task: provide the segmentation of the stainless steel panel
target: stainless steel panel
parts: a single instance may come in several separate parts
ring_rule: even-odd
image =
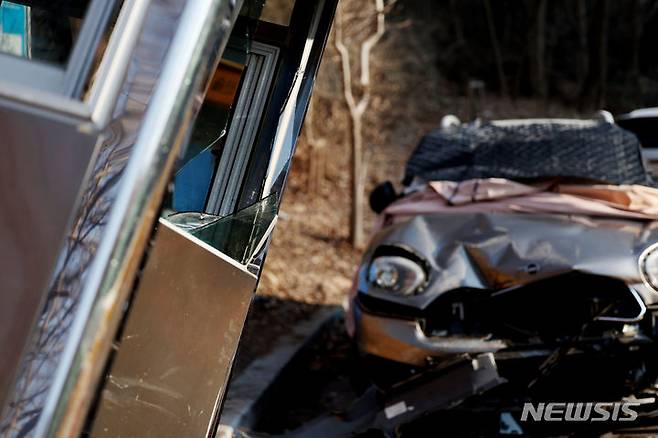
[[[124,170],[107,219],[93,261],[84,275],[80,298],[64,350],[61,355],[35,434],[50,436],[77,436],[81,431],[93,402],[112,343],[124,315],[126,300],[131,291],[149,239],[151,235],[159,207],[176,158],[201,102],[211,74],[215,70],[240,6],[240,1],[218,0],[186,0],[181,14],[172,11],[181,3],[171,0],[153,0],[159,11],[165,11],[164,18],[178,18],[174,25],[175,34],[163,61],[146,67],[149,73],[154,66],[159,75],[154,91],[147,103],[147,109],[138,128],[130,158]],[[144,32],[142,36],[148,40],[158,38],[158,34]]]
[[[0,435],[17,436],[23,433],[35,434],[34,429],[40,421],[50,421],[51,412],[46,408],[58,367],[62,364],[63,353],[75,325],[74,321],[82,299],[82,291],[108,226],[108,219],[120,191],[122,178],[148,105],[151,99],[167,53],[179,21],[185,0],[174,2],[170,0],[126,0],[125,4],[132,7],[128,22],[121,30],[123,38],[113,44],[116,50],[108,48],[109,53],[117,53],[108,72],[102,75],[103,81],[95,84],[99,89],[96,110],[113,105],[107,116],[113,116],[105,130],[106,134],[91,165],[91,171],[80,196],[81,201],[66,233],[66,245],[59,245],[58,263],[46,294],[46,298],[20,367],[20,373],[11,398],[5,406],[0,425]],[[53,212],[44,208],[40,213],[46,217]],[[105,363],[103,358],[97,365],[101,370]],[[57,107],[65,109],[63,100]],[[91,398],[96,387],[90,387]],[[100,115],[97,120],[105,120],[106,116]]]
[[[138,14],[129,14],[130,22],[119,34],[140,34],[135,48],[133,39],[111,42],[108,53],[117,54],[108,70],[96,81],[88,104],[45,93],[30,93],[23,88],[1,89],[16,102],[27,102],[41,109],[57,109],[62,117],[91,118],[89,126],[107,127],[107,140],[100,146],[78,210],[68,230],[67,245],[60,247],[56,271],[32,341],[21,367],[22,373],[11,404],[5,407],[0,434],[42,436],[78,436],[94,399],[111,344],[126,308],[126,300],[153,229],[154,220],[175,157],[203,97],[204,86],[225,45],[229,32],[242,0],[126,0],[146,13],[143,25]],[[315,70],[308,68],[298,98],[308,98]],[[310,59],[318,60],[325,42],[316,39]],[[301,120],[303,105],[297,104],[297,121]],[[287,97],[288,84],[280,87]],[[305,34],[295,38],[303,42]],[[67,295],[58,294],[65,287]],[[296,61],[290,71],[298,69]]]
[[[224,390],[251,297],[256,285],[256,278],[242,266],[216,250],[161,219],[156,235],[127,320],[93,426],[92,436],[123,437],[205,437],[211,426]]]
[[[72,121],[52,120],[43,114],[25,112],[0,106],[0,322],[0,344],[2,351],[0,358],[0,403],[6,399],[8,388],[15,376],[18,363],[50,277],[82,184],[83,179],[94,149],[95,135],[80,132]],[[59,294],[68,293],[64,288]]]

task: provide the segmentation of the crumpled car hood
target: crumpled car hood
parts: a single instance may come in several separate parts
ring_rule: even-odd
[[[643,250],[658,240],[658,222],[608,219],[599,219],[577,216],[483,213],[446,213],[442,214],[420,214],[408,220],[385,227],[372,240],[359,273],[359,290],[372,296],[423,309],[442,293],[458,288],[503,289],[574,271],[618,278],[635,287],[647,303],[658,301],[658,294],[642,283],[638,259]],[[429,281],[423,293],[408,297],[394,295],[367,282],[366,273],[375,250],[382,245],[395,245],[409,248],[426,260],[431,269]]]

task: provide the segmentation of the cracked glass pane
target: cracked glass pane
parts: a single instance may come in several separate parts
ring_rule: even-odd
[[[201,213],[180,213],[169,216],[166,219],[185,231],[242,264],[248,264],[263,246],[272,229],[277,215],[278,195],[275,193],[254,204],[226,217],[222,217]]]

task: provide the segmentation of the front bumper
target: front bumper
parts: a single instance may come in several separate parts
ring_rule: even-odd
[[[375,315],[365,311],[357,304],[354,308],[354,314],[356,325],[356,338],[359,348],[363,352],[395,361],[417,366],[426,365],[428,358],[452,355],[491,353],[507,347],[506,343],[502,341],[484,338],[463,336],[426,336],[419,322],[415,320],[409,320]]]

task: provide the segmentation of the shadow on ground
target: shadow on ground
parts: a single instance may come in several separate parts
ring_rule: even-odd
[[[253,373],[254,368],[263,369],[262,360],[270,356],[276,362],[277,350],[289,348],[291,342],[296,345],[294,356],[272,375],[267,378],[272,380],[263,385],[265,390],[245,414],[249,429],[274,434],[292,430],[323,413],[344,410],[365,390],[367,380],[361,374],[358,356],[352,340],[345,331],[342,309],[336,306],[315,305],[265,296],[257,296],[250,310],[240,345],[232,378],[233,384],[229,386],[228,397],[240,399],[244,394],[236,394],[249,385],[242,384],[245,376],[268,376],[271,372]],[[309,327],[301,337],[296,333],[303,326]]]

